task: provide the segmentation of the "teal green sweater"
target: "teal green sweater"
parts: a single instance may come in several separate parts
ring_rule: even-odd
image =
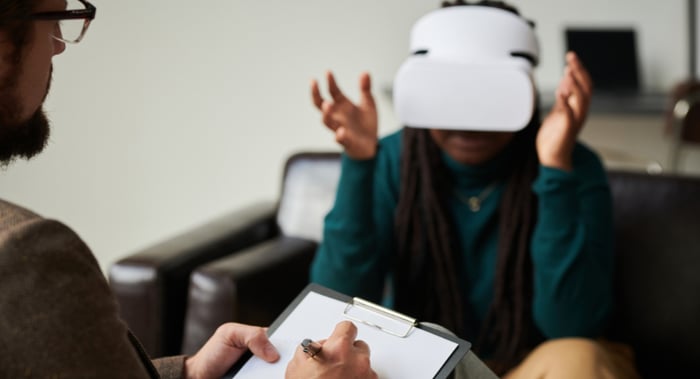
[[[577,144],[573,153],[573,169],[571,173],[541,166],[532,188],[538,199],[538,216],[531,244],[534,279],[533,318],[541,333],[548,338],[575,336],[593,337],[601,333],[612,307],[612,277],[614,260],[612,248],[612,206],[606,174],[597,156],[583,145]],[[376,158],[360,161],[342,155],[342,169],[335,204],[325,219],[323,239],[312,265],[311,280],[351,296],[357,296],[376,302],[386,302],[383,297],[386,279],[391,273],[391,256],[395,251],[394,216],[399,196],[401,143],[402,133],[398,131],[380,140]],[[443,154],[443,158],[450,172],[455,176],[456,190],[461,196],[453,195],[449,202],[456,227],[464,262],[461,281],[465,304],[480,325],[493,299],[499,223],[495,220],[504,185],[499,183],[483,201],[480,212],[472,212],[460,198],[478,195],[489,186],[510,158],[506,153],[481,166],[465,166]]]

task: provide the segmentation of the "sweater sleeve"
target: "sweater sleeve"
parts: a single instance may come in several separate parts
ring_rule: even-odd
[[[185,363],[187,356],[181,355],[180,356],[176,356],[154,359],[152,362],[156,369],[161,379],[179,379],[185,377],[184,371]]]
[[[592,337],[598,335],[604,328],[612,307],[612,279],[614,263],[612,233],[612,203],[606,175],[602,165],[596,155],[581,145],[577,145],[574,154],[574,172],[566,172],[552,168],[540,167],[539,175],[533,185],[533,189],[538,198],[538,217],[531,244],[531,249],[534,268],[534,287],[533,316],[536,324],[546,337],[553,338],[572,336]]]
[[[396,196],[390,189],[386,167],[381,154],[381,147],[376,158],[368,160],[354,160],[343,154],[341,165],[342,169],[334,206],[324,220],[323,239],[312,264],[311,280],[350,296],[358,296],[374,302],[381,302],[385,279],[388,269],[389,255],[393,250],[393,214],[396,202]]]

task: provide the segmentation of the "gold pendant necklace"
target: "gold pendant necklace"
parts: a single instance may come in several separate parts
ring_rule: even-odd
[[[466,197],[462,194],[455,188],[453,191],[458,200],[467,205],[472,212],[479,212],[482,204],[485,199],[490,195],[497,186],[498,182],[493,182],[481,191],[478,195]]]

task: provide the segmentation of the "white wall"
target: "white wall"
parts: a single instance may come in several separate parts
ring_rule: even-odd
[[[121,256],[244,204],[277,197],[283,160],[294,151],[335,149],[331,136],[322,126],[308,96],[308,81],[330,67],[337,73],[341,86],[356,98],[356,78],[363,69],[372,72],[380,108],[381,134],[396,129],[389,102],[380,89],[389,86],[394,72],[405,56],[409,27],[420,15],[438,6],[439,1],[418,0],[290,1],[266,1],[94,0],[99,13],[85,40],[56,59],[54,85],[46,106],[53,123],[53,139],[43,155],[29,162],[18,162],[0,174],[0,196],[70,224],[90,244],[104,269]],[[564,23],[619,24],[639,26],[645,82],[653,89],[664,90],[688,71],[685,1],[631,0],[605,1],[522,0],[514,2],[526,16],[536,19],[545,57],[537,75],[543,89],[555,87],[562,67]]]

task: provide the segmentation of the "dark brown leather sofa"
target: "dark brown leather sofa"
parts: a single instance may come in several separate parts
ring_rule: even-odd
[[[320,238],[323,217],[332,204],[339,173],[339,154],[327,152],[303,152],[291,156],[285,164],[279,201],[263,202],[225,214],[216,219],[120,259],[108,269],[110,284],[120,304],[122,317],[152,357],[195,352],[221,322],[232,321],[261,325],[269,325],[308,281],[308,266]],[[234,277],[233,281],[216,273],[225,271]],[[201,267],[200,272],[193,274],[193,270]],[[186,312],[190,322],[185,325]],[[188,297],[193,306],[187,307]]]
[[[111,283],[121,304],[123,317],[153,355],[191,353],[198,349],[221,322],[232,321],[265,325],[270,323],[308,282],[308,269],[320,236],[323,217],[331,205],[339,172],[338,153],[303,153],[292,156],[285,167],[280,202],[231,213],[213,222],[125,258],[114,265],[110,272]],[[614,203],[617,264],[616,273],[616,309],[607,337],[631,344],[637,353],[638,365],[645,378],[695,377],[700,370],[700,216],[700,178],[694,178],[619,171],[610,171],[609,176]]]
[[[649,175],[640,173],[610,172],[609,177],[614,203],[615,250],[617,257],[615,286],[616,294],[616,309],[608,337],[626,342],[635,348],[638,366],[645,378],[685,378],[696,377],[700,371],[700,246],[700,178]]]

